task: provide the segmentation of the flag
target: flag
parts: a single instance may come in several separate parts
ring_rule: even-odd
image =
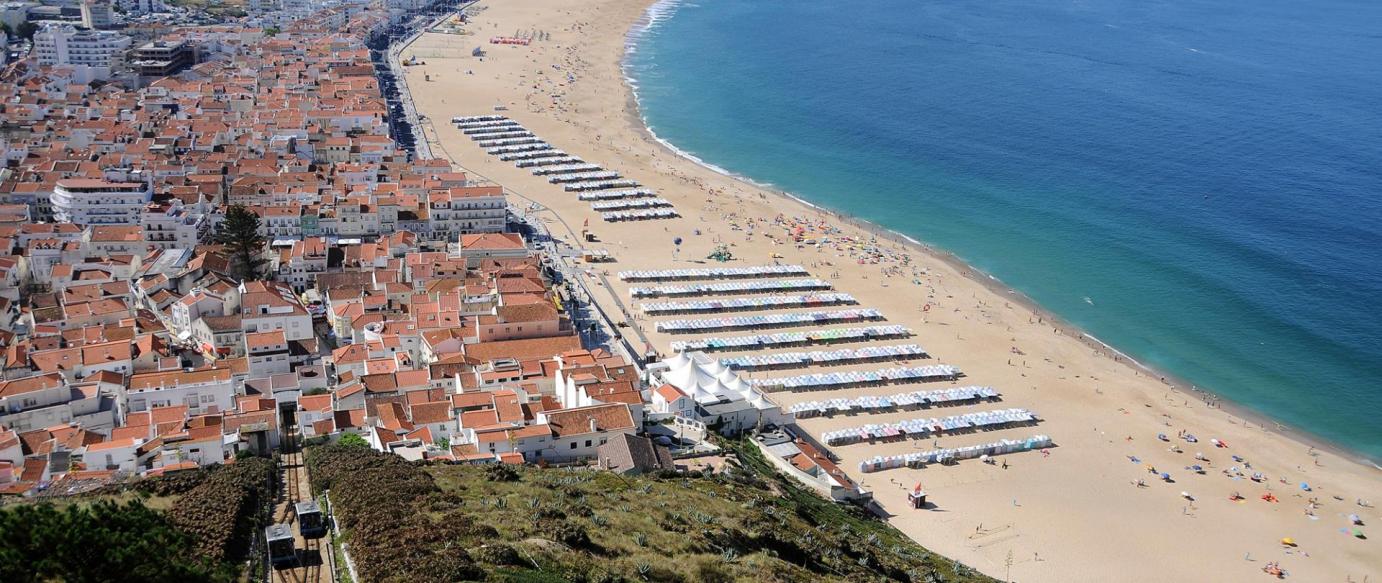
[[[584,228],[588,228],[589,224],[589,220],[587,217],[584,221],[583,226]]]
[[[914,494],[920,495],[922,491],[922,486],[920,482],[918,482],[914,490]]]

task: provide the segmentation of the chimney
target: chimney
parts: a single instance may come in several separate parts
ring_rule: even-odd
[[[589,423],[590,431],[594,432],[598,431],[597,420],[593,417],[589,419]]]

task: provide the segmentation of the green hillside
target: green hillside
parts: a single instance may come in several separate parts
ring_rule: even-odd
[[[498,466],[422,465],[359,447],[324,446],[307,450],[307,462],[315,488],[331,488],[331,501],[361,578],[366,581],[881,581],[956,582],[992,580],[926,551],[887,525],[854,508],[833,504],[777,476],[751,450],[742,452],[729,471],[714,475],[624,477],[604,471]]]

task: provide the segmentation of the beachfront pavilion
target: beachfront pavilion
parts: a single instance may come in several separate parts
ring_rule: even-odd
[[[748,429],[769,425],[781,426],[795,421],[793,415],[786,412],[764,393],[743,380],[734,371],[702,352],[683,352],[649,366],[650,385],[670,384],[680,390],[695,402],[698,420],[712,426],[719,425],[723,434],[732,435]]]

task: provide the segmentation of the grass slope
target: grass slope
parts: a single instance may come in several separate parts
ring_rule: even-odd
[[[463,554],[467,576],[494,581],[876,581],[957,582],[992,581],[970,569],[922,549],[899,532],[854,507],[837,505],[780,477],[750,447],[739,453],[739,462],[731,471],[715,475],[622,477],[605,471],[502,466],[405,465],[389,463],[408,485],[431,480],[432,492],[413,498],[399,523],[432,524],[456,534],[442,546],[435,537],[404,554],[415,557],[437,554],[452,559]],[[334,475],[333,500],[342,499],[346,488],[374,489],[361,476],[374,472],[373,482],[391,478],[363,460],[346,460],[338,450],[318,471],[331,475],[330,465],[341,465]],[[349,510],[359,502],[337,503],[336,511],[344,526],[352,523]],[[415,544],[397,537],[386,539],[405,547]],[[359,457],[385,455],[357,449]],[[377,528],[355,519],[355,527]],[[394,572],[377,573],[387,581]]]

